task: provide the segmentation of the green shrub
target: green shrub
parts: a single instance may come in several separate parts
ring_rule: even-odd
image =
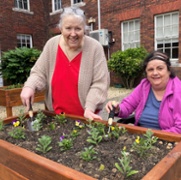
[[[23,48],[16,48],[12,50],[8,50],[8,51],[2,53],[2,55],[0,67],[0,75],[2,75],[4,80],[8,83],[6,84],[23,84],[26,80],[29,75],[30,71],[32,67],[35,63],[41,53],[42,52],[34,48],[21,47]]]
[[[147,54],[148,54],[145,48],[141,47],[137,47],[139,48],[130,48],[124,51],[118,51],[113,53],[108,61],[108,69],[121,76],[123,86],[126,88],[133,88],[135,81],[136,78],[142,75],[142,63]]]

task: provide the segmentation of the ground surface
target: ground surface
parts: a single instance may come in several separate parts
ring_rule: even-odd
[[[120,88],[110,87],[108,91],[108,97],[106,102],[110,100],[114,100],[119,101],[126,96],[133,90],[130,89]],[[13,116],[15,116],[19,115],[19,114],[21,110],[25,112],[26,113],[27,111],[25,107],[23,106],[15,106],[17,107],[13,107]],[[33,110],[36,111],[40,109],[41,110],[45,109],[44,103],[42,102],[38,103],[34,103],[33,106]],[[6,108],[2,106],[0,106],[0,119],[6,118]],[[107,117],[108,115],[104,108],[101,114],[101,115],[105,121],[106,119],[107,121]]]
[[[132,134],[125,133],[121,133],[118,139],[114,138],[113,136],[110,138],[105,138],[97,145],[93,145],[94,150],[98,153],[94,155],[97,157],[93,160],[88,162],[80,158],[81,153],[87,146],[87,148],[91,146],[91,144],[87,142],[88,134],[90,131],[87,126],[81,129],[75,126],[75,121],[69,120],[64,124],[56,124],[56,129],[51,131],[49,124],[52,121],[49,117],[44,124],[44,128],[37,132],[31,132],[28,130],[26,130],[26,136],[25,140],[15,140],[8,136],[8,132],[14,128],[12,125],[7,126],[5,132],[0,132],[0,138],[22,147],[52,160],[65,165],[72,168],[76,170],[87,174],[97,179],[102,180],[120,180],[124,179],[122,175],[116,168],[114,164],[119,161],[118,158],[121,158],[121,151],[126,146],[126,151],[130,153],[131,159],[131,166],[133,170],[137,170],[140,172],[129,179],[134,180],[139,180],[171,150],[166,149],[167,142],[160,143],[160,140],[158,141],[151,151],[146,154],[148,155],[141,158],[139,156],[135,151],[131,150],[131,146],[135,140],[137,136]],[[68,137],[74,128],[81,134],[73,140],[73,146],[70,150],[64,151],[60,151],[60,147],[58,146],[58,142],[60,142],[60,137],[63,135]],[[44,154],[36,150],[38,140],[42,135],[46,135],[51,136],[52,140],[51,144],[52,148],[49,152]],[[104,131],[107,133],[108,128]]]

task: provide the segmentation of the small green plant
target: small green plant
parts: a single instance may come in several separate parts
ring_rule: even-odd
[[[57,114],[54,119],[59,123],[61,124],[65,124],[67,121],[67,120],[64,113],[60,113],[62,114]]]
[[[116,168],[123,174],[124,178],[126,178],[135,174],[139,172],[135,170],[132,170],[132,167],[130,166],[131,162],[129,155],[129,153],[127,153],[127,152],[123,150],[124,151],[121,151],[122,158],[121,159],[119,158],[118,157],[119,163],[115,163]]]
[[[43,153],[46,153],[52,149],[52,145],[51,147],[50,145],[52,141],[51,137],[46,135],[44,135],[39,138],[38,139],[39,144],[37,146],[36,150]]]
[[[123,127],[120,127],[117,125],[113,126],[111,126],[111,135],[117,139],[118,139],[121,133],[123,133],[123,135],[126,131],[127,130]]]
[[[154,143],[156,143],[158,138],[154,136],[153,137],[153,133],[149,128],[146,132],[146,135],[145,133],[141,139],[140,136],[137,136],[137,137],[132,146],[133,150],[135,150],[140,156],[141,157],[142,157],[148,153],[146,152],[152,148]]]
[[[26,116],[23,109],[20,109],[19,114],[17,120],[21,122],[20,123],[21,125],[24,124],[26,117]]]
[[[43,124],[42,126],[43,118],[44,120],[47,116],[40,110],[39,110],[36,116],[34,121],[32,122],[32,126],[34,130],[34,131],[38,131],[42,128]]]
[[[80,135],[80,133],[77,129],[73,129],[70,135],[72,138],[75,138]]]
[[[54,130],[55,130],[56,126],[54,122],[51,122],[49,125],[49,129]]]
[[[103,137],[104,136],[100,135],[100,131],[96,128],[95,127],[91,127],[90,131],[88,131],[89,136],[88,137],[86,141],[92,144],[96,145],[102,141]]]
[[[13,128],[12,131],[11,131],[8,133],[12,138],[17,139],[25,139],[25,133],[24,128],[19,126],[20,127]]]
[[[43,118],[44,120],[47,116],[40,110],[39,110],[36,116],[36,119],[40,120],[38,121],[43,121]]]
[[[67,138],[63,135],[64,136],[60,136],[60,142],[58,142],[59,148],[60,146],[60,151],[65,151],[71,149],[73,146],[73,140],[71,138]]]
[[[88,161],[92,161],[90,160],[96,159],[96,156],[95,156],[97,153],[93,147],[94,146],[89,146],[88,148],[86,147],[85,146],[84,151],[81,152],[80,156],[83,160]]]
[[[4,128],[3,120],[0,119],[0,130],[1,132]]]

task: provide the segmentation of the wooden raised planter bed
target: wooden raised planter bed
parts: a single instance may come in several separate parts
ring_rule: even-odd
[[[50,180],[54,179],[63,180],[93,180],[94,178],[60,164],[57,163],[24,149],[2,140],[0,140],[0,173],[2,179],[19,179],[17,180],[26,179],[30,179],[35,180],[33,179],[43,180],[45,179]],[[153,130],[155,136],[159,137],[161,139],[179,143],[176,146],[149,172],[141,180],[176,180],[180,179],[181,175],[181,170],[180,172],[181,166],[181,135],[159,131],[160,130]],[[128,125],[118,124],[125,127],[129,132],[139,134],[145,133],[147,129],[146,128],[138,127]],[[75,119],[81,119],[83,122],[86,119],[76,116],[68,115],[66,116]],[[4,123],[9,123],[15,118],[8,118],[4,120]],[[47,112],[47,115],[54,115],[50,112]],[[102,121],[106,124],[107,122]]]
[[[6,89],[4,88],[6,87],[1,87],[0,90],[0,106],[4,106],[6,107],[6,111],[7,117],[9,117],[13,116],[12,109],[13,106],[17,106],[22,105],[22,101],[21,100],[20,95],[22,88]],[[37,92],[35,93],[34,102],[39,102],[44,101],[44,93],[46,92],[42,91],[44,92]]]

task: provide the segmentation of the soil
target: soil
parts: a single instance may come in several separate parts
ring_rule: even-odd
[[[32,132],[26,129],[26,137],[24,140],[20,140],[14,139],[8,135],[8,132],[15,128],[11,125],[6,125],[3,131],[0,131],[0,138],[18,146],[22,147],[28,150],[52,160],[74,169],[81,172],[91,176],[99,180],[120,180],[125,179],[121,173],[115,166],[116,161],[118,164],[119,162],[118,158],[121,158],[121,151],[126,146],[126,151],[130,153],[131,159],[131,164],[132,170],[136,170],[140,172],[126,179],[135,180],[139,180],[145,175],[171,150],[167,148],[169,142],[158,140],[154,145],[152,149],[147,153],[146,158],[145,156],[141,158],[136,152],[132,150],[131,146],[137,137],[137,135],[131,134],[127,132],[120,135],[117,139],[114,137],[108,138],[104,138],[98,145],[94,145],[95,150],[99,153],[96,155],[96,159],[87,162],[79,157],[84,148],[92,145],[86,141],[88,136],[88,132],[89,128],[85,125],[84,128],[79,129],[80,135],[76,137],[73,142],[73,147],[69,150],[61,152],[58,144],[60,140],[60,136],[70,134],[75,127],[75,121],[68,118],[66,124],[56,124],[54,131],[49,128],[51,122],[55,122],[51,117],[47,117],[44,121],[43,127],[40,131]],[[48,153],[42,153],[36,150],[38,140],[42,135],[46,135],[51,136],[52,140],[51,144],[52,148]],[[108,131],[108,127],[105,127],[106,135]],[[101,171],[101,167],[105,166]]]

